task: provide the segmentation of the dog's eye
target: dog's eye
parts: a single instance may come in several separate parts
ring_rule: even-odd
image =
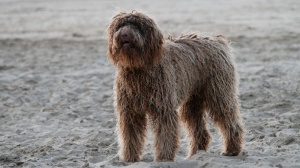
[[[125,24],[121,24],[117,26],[116,25],[115,32],[116,32],[121,28],[125,26]]]
[[[131,24],[127,23],[123,23],[118,25],[117,25],[115,29],[115,32],[119,30],[121,28],[126,26],[130,26],[133,27]]]
[[[130,26],[134,29],[135,29],[141,33],[143,36],[145,32],[144,31],[144,27],[143,29],[142,25],[136,24],[131,24]]]
[[[131,22],[127,23],[121,24],[117,26],[116,27],[114,31],[116,32],[121,28],[127,26],[140,32],[142,36],[143,34],[144,36],[144,32],[145,34],[143,27],[140,27],[142,26],[135,23],[129,23]]]

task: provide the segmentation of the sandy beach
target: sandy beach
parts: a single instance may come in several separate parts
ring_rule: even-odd
[[[154,168],[240,167],[247,168],[259,167],[300,168],[300,4],[299,0],[255,0],[251,1],[241,0],[184,1],[158,0],[147,1],[133,0],[123,1],[111,0],[95,1],[64,0],[42,1],[0,0],[0,167],[82,167],[113,168],[117,167]],[[115,130],[116,124],[113,103],[113,83],[115,70],[112,64],[107,58],[107,38],[105,33],[111,17],[121,10],[129,11],[136,10],[143,11],[156,20],[165,37],[169,35],[176,37],[185,32],[197,32],[201,35],[222,34],[229,38],[235,51],[235,57],[240,79],[239,92],[241,114],[245,125],[245,149],[238,157],[221,157],[222,143],[218,130],[211,122],[209,126],[213,139],[207,152],[201,151],[187,160],[188,146],[188,139],[183,129],[181,133],[181,145],[175,162],[154,162],[153,137],[150,127],[142,162],[131,163],[121,162],[117,154],[118,150],[117,135]]]

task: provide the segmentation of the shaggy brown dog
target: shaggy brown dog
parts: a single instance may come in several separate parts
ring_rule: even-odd
[[[170,39],[164,40],[162,34],[153,20],[144,14],[137,12],[128,13],[122,12],[113,17],[108,29],[108,47],[109,57],[113,62],[117,69],[114,88],[115,92],[115,101],[117,120],[117,127],[120,140],[120,156],[124,161],[133,162],[139,161],[142,154],[145,141],[147,122],[147,115],[152,125],[155,137],[156,161],[173,161],[179,146],[179,116],[176,110],[179,108],[180,118],[186,126],[191,142],[189,156],[193,155],[199,150],[207,150],[211,137],[206,125],[205,116],[206,111],[220,129],[224,142],[224,156],[236,156],[241,152],[243,141],[243,126],[241,122],[237,97],[237,76],[231,50],[227,40],[222,36],[201,37],[195,34],[189,34],[183,35],[177,39]]]

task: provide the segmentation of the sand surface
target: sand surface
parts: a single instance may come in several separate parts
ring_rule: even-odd
[[[243,167],[247,168],[260,167],[300,167],[300,1],[296,0],[231,0],[227,1],[215,0],[207,2],[195,0],[187,1],[156,0],[146,1],[137,0],[117,1],[112,0],[92,1],[66,0],[40,1],[0,0],[0,167],[103,167],[107,168],[118,167],[155,168],[232,167]],[[106,57],[106,40],[105,31],[111,18],[120,8],[129,11],[136,9],[145,11],[157,21],[165,36],[169,34],[177,36],[182,32],[196,31],[202,34],[224,34],[230,39],[235,50],[240,82],[239,86],[242,117],[246,127],[245,150],[238,157],[226,157],[220,156],[222,142],[216,128],[211,123],[210,130],[214,136],[208,152],[201,151],[190,159],[186,159],[188,148],[188,140],[183,130],[181,136],[181,146],[175,162],[153,163],[152,134],[150,130],[142,161],[137,163],[125,163],[120,161],[117,155],[118,147],[115,129],[116,121],[114,114],[112,88],[115,69]]]

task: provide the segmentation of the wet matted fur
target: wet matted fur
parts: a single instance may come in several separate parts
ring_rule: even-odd
[[[147,120],[149,119],[155,136],[154,148],[155,148],[155,161],[173,161],[179,146],[179,120],[183,122],[186,127],[190,141],[190,157],[199,150],[207,151],[211,138],[210,134],[206,126],[206,112],[219,128],[224,142],[224,150],[222,154],[226,156],[236,156],[241,152],[243,143],[243,125],[241,121],[237,96],[237,85],[238,81],[232,51],[226,38],[222,35],[203,37],[193,33],[183,35],[175,39],[170,38],[165,39],[154,21],[143,13],[134,11],[130,13],[122,12],[113,17],[108,29],[108,55],[117,69],[114,86],[116,111],[120,150],[120,156],[124,161],[133,162],[139,161],[143,151],[146,135]]]

